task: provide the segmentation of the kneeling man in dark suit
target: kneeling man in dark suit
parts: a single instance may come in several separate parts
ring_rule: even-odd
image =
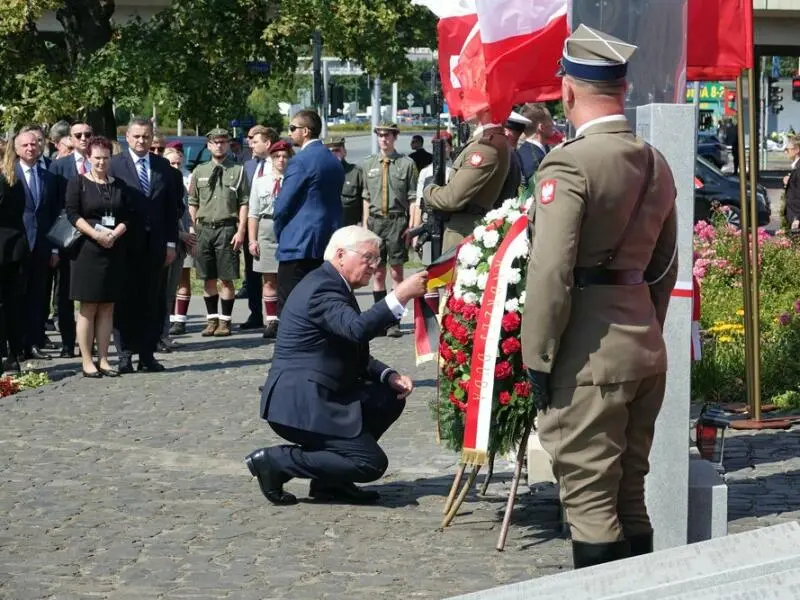
[[[414,384],[409,377],[401,375],[369,354],[369,341],[401,318],[408,301],[425,293],[427,273],[421,272],[402,282],[382,301],[362,314],[353,291],[368,284],[380,260],[380,238],[365,228],[355,225],[339,229],[332,236],[325,251],[323,265],[308,274],[291,292],[283,309],[271,367],[261,397],[261,415],[277,434],[293,444],[258,449],[246,457],[246,464],[270,502],[280,505],[294,504],[298,499],[283,489],[283,484],[292,478],[311,478],[309,496],[319,500],[338,500],[356,503],[376,502],[379,494],[359,489],[354,483],[371,482],[380,478],[388,467],[388,459],[378,444],[380,437],[400,416]]]

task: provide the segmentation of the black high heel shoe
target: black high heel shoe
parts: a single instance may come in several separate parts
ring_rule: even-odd
[[[99,370],[94,372],[88,372],[84,370],[82,370],[83,377],[88,378],[100,378],[104,375]]]
[[[98,367],[98,372],[104,376],[111,377],[117,377],[119,376],[119,372],[117,370],[113,369],[105,369],[101,367]]]

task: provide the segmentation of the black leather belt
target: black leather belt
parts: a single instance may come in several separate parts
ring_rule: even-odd
[[[225,219],[218,221],[208,221],[202,220],[198,223],[203,227],[211,228],[212,229],[216,229],[228,226],[238,226],[238,219]]]
[[[610,286],[630,286],[642,284],[644,281],[644,275],[642,271],[636,270],[617,270],[600,267],[594,267],[590,268],[575,268],[573,272],[574,276],[575,287],[582,288],[601,285]]]
[[[261,216],[260,214],[260,219],[266,219],[273,220],[273,215],[268,215],[262,214]]]

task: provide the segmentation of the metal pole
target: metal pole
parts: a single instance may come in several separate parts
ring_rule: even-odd
[[[321,73],[322,41],[321,34],[318,30],[312,33],[312,103],[319,114],[322,115],[322,77]]]
[[[738,148],[740,171],[739,175],[740,185],[740,225],[743,267],[742,284],[744,309],[745,375],[746,398],[749,404],[753,394],[752,349],[752,303],[749,240],[749,212],[747,208],[746,155],[745,151],[744,120],[745,114],[744,110],[743,81],[744,74],[740,74],[736,81],[736,97]]]
[[[391,121],[395,123],[397,122],[398,102],[398,83],[393,81],[392,86],[392,114]]]
[[[374,79],[372,98],[372,113],[371,117],[372,129],[372,138],[371,151],[374,156],[378,153],[378,141],[374,130],[379,125],[380,121],[381,93],[381,78],[376,76]]]
[[[322,89],[322,114],[321,112],[322,128],[321,135],[323,139],[328,136],[328,130],[329,102],[329,65],[327,61],[324,61],[322,67],[322,76],[323,80]]]
[[[751,314],[753,334],[752,341],[752,373],[753,377],[751,405],[751,418],[757,421],[761,419],[760,374],[760,334],[759,295],[759,251],[758,228],[757,183],[758,168],[757,153],[757,137],[751,133],[750,138],[750,164],[749,181],[750,187],[749,220],[751,231],[750,241],[751,247],[751,286],[748,290],[752,297]],[[755,105],[756,85],[755,81],[756,73],[754,69],[749,69],[749,121],[750,131],[754,133],[756,126],[756,109]]]

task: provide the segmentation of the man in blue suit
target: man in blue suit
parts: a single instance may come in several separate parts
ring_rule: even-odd
[[[109,174],[125,183],[133,202],[134,214],[127,247],[129,272],[125,279],[127,288],[115,306],[114,318],[118,333],[120,359],[118,369],[120,373],[132,373],[132,353],[138,353],[139,359],[137,370],[160,373],[165,367],[154,358],[166,316],[166,267],[175,259],[178,236],[178,214],[183,205],[184,186],[167,160],[149,151],[153,136],[153,125],[148,119],[134,118],[128,125],[126,136],[129,149],[113,157],[110,163]]]
[[[539,165],[549,151],[546,141],[553,135],[553,120],[547,108],[542,104],[525,105],[522,111],[523,116],[531,122],[526,128],[526,138],[519,148],[518,153],[521,161],[522,173],[522,186],[529,185],[533,176],[538,169]]]
[[[288,162],[280,194],[275,202],[273,212],[274,232],[278,239],[277,258],[279,262],[277,277],[278,285],[278,307],[279,315],[290,293],[305,275],[322,264],[324,251],[331,236],[342,224],[341,192],[344,182],[344,170],[340,162],[319,139],[322,127],[321,119],[317,113],[311,110],[300,110],[291,120],[289,130],[293,144],[303,150]]]
[[[368,284],[380,260],[380,238],[365,228],[355,225],[342,228],[334,233],[324,253],[325,263],[296,286],[285,305],[269,375],[262,392],[261,415],[277,434],[293,444],[259,449],[247,456],[245,461],[268,501],[278,505],[295,504],[297,497],[283,490],[283,484],[291,478],[311,478],[310,496],[319,500],[341,500],[357,503],[371,503],[378,499],[377,493],[359,489],[353,482],[371,482],[382,476],[388,465],[388,459],[378,444],[379,439],[401,414],[407,396],[413,391],[413,382],[370,355],[368,342],[402,317],[406,302],[425,293],[427,273],[423,271],[403,281],[383,300],[362,314],[353,291]]]
[[[63,210],[64,206],[67,182],[73,177],[90,171],[90,164],[88,158],[88,145],[93,133],[91,126],[83,122],[75,122],[70,128],[70,140],[73,146],[73,153],[52,162],[49,171],[55,175],[59,210]],[[58,327],[62,340],[62,347],[60,357],[65,358],[71,358],[75,356],[76,327],[74,313],[74,304],[70,299],[70,285],[71,261],[68,251],[61,251],[59,261],[57,295]]]
[[[24,191],[25,201],[23,220],[30,257],[25,267],[26,289],[25,297],[26,311],[23,337],[24,351],[23,358],[30,359],[50,360],[50,356],[42,352],[40,346],[45,339],[45,322],[48,315],[46,294],[48,271],[58,263],[58,254],[48,241],[46,235],[57,217],[59,208],[56,192],[55,177],[41,166],[38,160],[41,152],[40,142],[35,132],[27,129],[14,138],[14,149],[18,158],[15,165],[16,176]]]

